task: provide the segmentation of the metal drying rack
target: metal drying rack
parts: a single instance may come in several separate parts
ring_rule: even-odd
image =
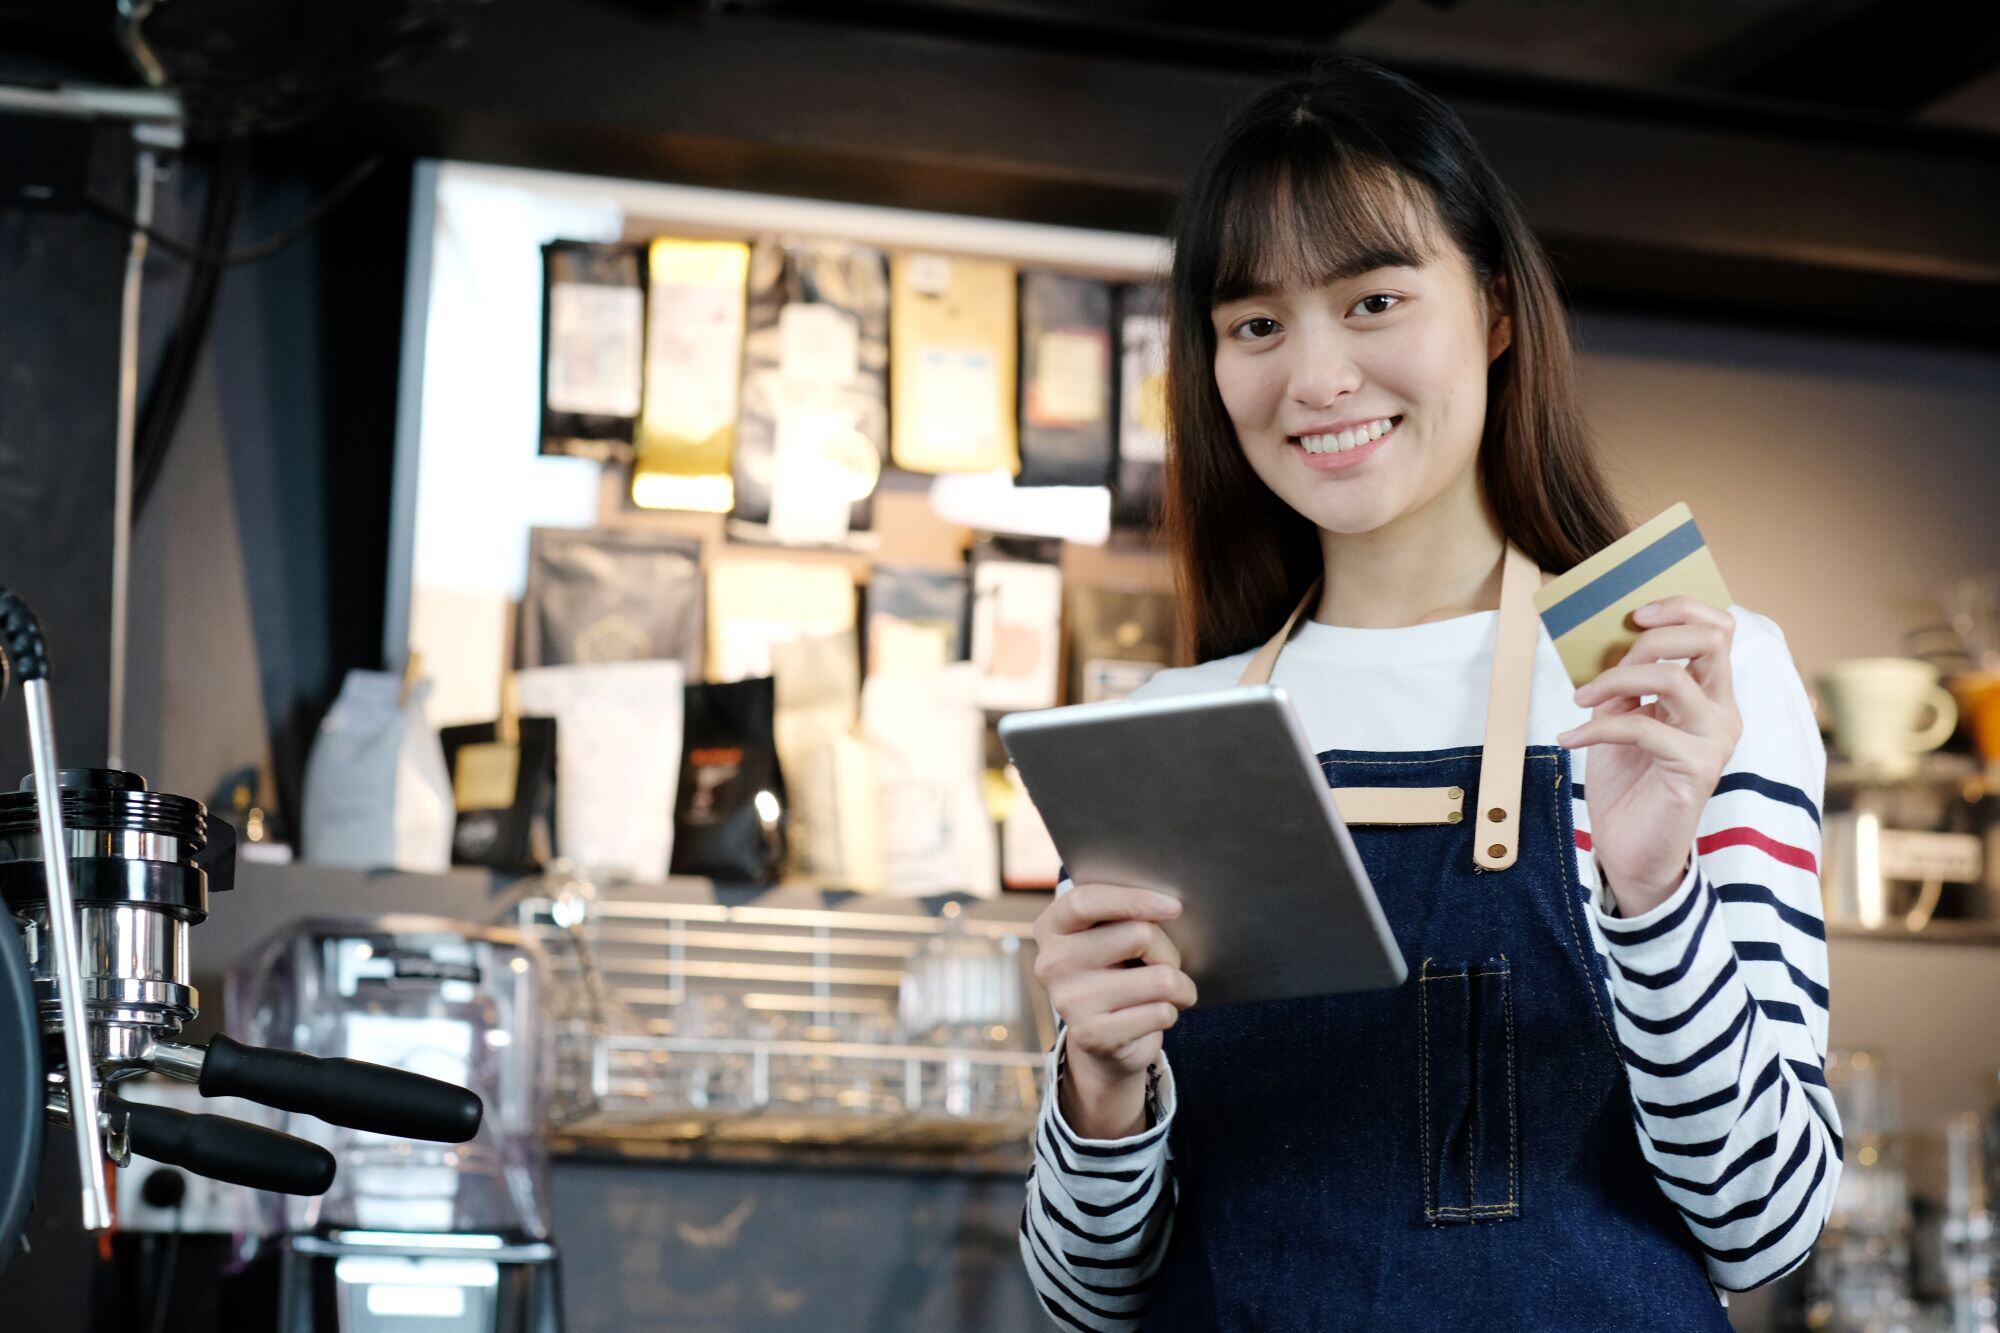
[[[945,903],[940,916],[924,900],[852,898],[833,906],[817,891],[792,885],[731,904],[706,880],[675,877],[659,884],[603,883],[554,874],[519,884],[511,896],[507,919],[542,943],[550,963],[554,1057],[553,1134],[558,1150],[646,1156],[787,1156],[804,1147],[841,1150],[842,1156],[894,1153],[1025,1156],[1042,1091],[1046,1051],[1055,1038],[1047,1001],[1032,975],[1032,923],[981,914],[986,904]],[[1021,970],[1020,1009],[1016,1022],[980,1031],[978,1044],[917,1044],[893,1035],[906,962],[954,916],[966,935],[996,939]],[[876,1039],[854,1040],[854,1030],[872,1030]]]

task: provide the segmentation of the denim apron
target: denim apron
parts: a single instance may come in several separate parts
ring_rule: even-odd
[[[1729,1330],[1689,1231],[1656,1183],[1637,1143],[1631,1098],[1610,1026],[1611,996],[1588,933],[1586,896],[1576,876],[1568,752],[1523,744],[1539,623],[1530,600],[1541,579],[1533,560],[1508,545],[1484,746],[1412,752],[1326,751],[1318,756],[1408,966],[1408,981],[1392,990],[1207,1007],[1186,1011],[1164,1037],[1179,1096],[1169,1143],[1180,1188],[1170,1244],[1144,1326],[1161,1330],[1441,1328]],[[1245,671],[1241,684],[1263,683],[1294,624],[1319,591],[1317,584]]]

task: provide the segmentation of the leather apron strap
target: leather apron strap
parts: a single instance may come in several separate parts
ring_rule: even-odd
[[[1538,565],[1510,541],[1504,555],[1501,595],[1475,817],[1474,861],[1483,870],[1503,870],[1514,864],[1518,852],[1520,804],[1532,676],[1540,628],[1532,599],[1541,582]],[[1459,822],[1462,793],[1458,788],[1335,788],[1336,802],[1348,823],[1416,823]],[[1239,685],[1268,683],[1279,654],[1305,610],[1316,602],[1324,577],[1316,578],[1281,628],[1253,656],[1239,679]]]

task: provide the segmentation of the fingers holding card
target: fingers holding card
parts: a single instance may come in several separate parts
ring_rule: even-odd
[[[1726,613],[1732,601],[1715,561],[1685,503],[1681,502],[1542,586],[1532,598],[1573,684],[1581,686],[1622,660],[1640,634],[1630,616],[1638,607],[1678,595],[1689,597]]]

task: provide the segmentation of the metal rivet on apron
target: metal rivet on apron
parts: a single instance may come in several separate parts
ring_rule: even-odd
[[[1506,812],[1501,808],[1495,808],[1489,811],[1488,818],[1493,822],[1502,822],[1506,817]]]
[[[1453,810],[1448,813],[1447,822],[1454,824],[1461,821],[1463,816],[1461,811]]]
[[[1456,787],[1448,788],[1447,794],[1447,798],[1454,800],[1462,799],[1463,793],[1462,788]]]
[[[1489,855],[1497,858],[1505,854],[1505,847],[1501,844],[1493,844],[1489,849]]]

